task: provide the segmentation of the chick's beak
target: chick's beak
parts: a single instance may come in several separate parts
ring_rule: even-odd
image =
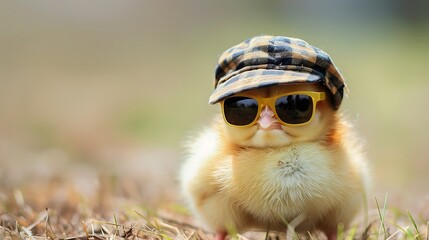
[[[274,112],[268,106],[264,106],[263,110],[261,112],[259,120],[258,119],[259,128],[266,130],[271,129],[281,129],[280,123],[279,122],[276,118]]]

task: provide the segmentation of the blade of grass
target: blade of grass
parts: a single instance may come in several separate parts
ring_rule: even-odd
[[[309,236],[310,240],[315,240],[315,239],[312,234],[311,232],[307,232],[308,236]]]
[[[375,223],[376,222],[372,222],[368,224],[361,235],[361,239],[363,240],[367,240],[369,239],[370,231],[372,230],[373,226]]]
[[[345,239],[346,240],[353,240],[356,234],[358,226],[356,225],[354,225],[349,231]]]
[[[86,225],[84,221],[81,221],[81,225],[83,229],[87,240],[90,239],[89,236]]]
[[[171,239],[163,230],[159,225],[158,221],[155,219],[153,224],[146,216],[145,216],[136,210],[133,211],[138,215],[144,220],[145,220],[146,224],[153,232],[152,232],[149,234],[156,235],[157,235],[161,237]]]
[[[240,234],[237,234],[238,239],[243,240],[249,240],[249,238],[247,238],[244,236]]]
[[[236,239],[237,237],[238,231],[235,224],[231,221],[230,221],[226,223],[226,229],[228,233],[228,234],[231,238],[232,239]]]
[[[110,231],[106,228],[107,227],[103,225],[101,226],[101,230],[103,234],[104,235],[111,235]]]
[[[146,224],[150,227],[154,229],[158,229],[157,230],[159,229],[159,226],[154,225],[151,221],[149,221],[148,217],[147,217],[140,213],[136,210],[133,211],[138,215],[144,220],[145,220]]]
[[[267,227],[265,238],[265,240],[268,240],[269,238],[270,224],[270,222],[268,222]]]
[[[412,223],[417,234],[416,239],[421,240],[422,240],[421,235],[418,228],[416,223],[414,219],[408,210],[407,213]]]
[[[167,234],[165,230],[163,229],[166,229],[171,233],[176,235],[175,239],[184,239],[186,238],[186,234],[177,227],[163,222],[161,221],[155,221],[158,223],[156,224],[160,226],[160,231],[165,234]]]
[[[387,233],[385,225],[385,216],[387,201],[388,193],[386,192],[384,204],[382,213],[380,210],[380,207],[377,199],[375,196],[375,200],[376,202],[377,208],[381,222],[381,225],[379,231],[377,240],[378,238],[379,240],[381,233],[381,229],[383,229],[384,237],[385,240],[387,239]]]
[[[364,225],[362,226],[367,227],[369,223],[369,218],[368,214],[369,212],[368,199],[367,192],[365,191],[363,191],[362,195],[363,199],[364,217]]]
[[[399,228],[402,232],[406,234],[409,238],[414,239],[414,236],[407,230],[409,230],[407,225],[405,228],[403,228],[397,224],[393,222],[392,224]]]
[[[285,225],[285,227],[286,225],[288,230],[289,226],[289,222],[283,217],[285,216],[280,216],[280,217],[282,221]],[[274,219],[274,213],[271,209],[271,214],[273,217]],[[288,235],[288,231],[286,229],[285,235],[286,233],[286,237]]]
[[[426,224],[426,240],[429,240],[429,220]]]
[[[399,229],[396,231],[386,239],[388,240],[395,239],[393,237],[398,234],[398,233],[402,231],[403,230]]]
[[[410,239],[415,240],[417,236],[416,236],[410,228],[407,229],[408,235],[409,237],[410,235]]]
[[[344,224],[341,223],[337,225],[337,239],[344,239]]]
[[[51,225],[49,216],[49,212],[48,208],[46,208],[47,218],[46,216],[45,227],[45,231],[46,237],[48,237],[50,239],[57,239],[57,237],[53,231],[53,229]]]
[[[23,231],[19,233],[21,233],[21,236],[23,236],[22,232],[24,232],[25,235],[26,233],[25,239],[26,239],[34,240],[34,238],[32,234],[32,233],[28,228],[24,227],[21,226],[21,231]]]
[[[295,230],[296,227],[300,224],[306,219],[306,215],[304,214],[300,214],[291,221],[287,226],[287,230],[286,239],[290,240],[294,239],[295,236],[297,240],[298,238],[299,240],[299,236],[298,234]]]
[[[158,234],[162,237],[162,239],[170,240],[174,240],[166,234],[164,233],[160,233],[162,234]]]
[[[189,235],[184,237],[186,237],[185,240],[196,239],[196,237],[194,236],[196,233],[196,231],[192,231],[188,234]]]
[[[198,227],[188,223],[177,220],[172,219],[161,216],[156,217],[164,222],[169,222],[171,224],[178,225],[190,228],[197,230],[199,230],[207,234],[210,233],[202,230]]]
[[[93,235],[95,235],[95,231],[94,222],[93,220],[90,221],[91,227],[92,236]]]
[[[113,214],[114,221],[115,227],[114,237],[115,236],[117,236],[119,232],[119,227],[118,229],[119,226],[116,218],[116,214]]]
[[[27,227],[30,231],[38,225],[43,222],[47,220],[45,219],[49,216],[48,215],[46,210],[45,212],[43,212],[40,214],[38,219],[33,223]]]

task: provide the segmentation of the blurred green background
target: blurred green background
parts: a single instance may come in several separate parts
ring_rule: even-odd
[[[329,53],[346,79],[350,92],[341,109],[350,119],[365,142],[369,165],[372,169],[375,194],[390,192],[390,196],[402,203],[404,190],[412,196],[428,195],[429,143],[429,84],[427,73],[429,66],[429,28],[428,1],[416,0],[342,1],[338,0],[314,1],[206,1],[196,0],[174,1],[147,1],[143,0],[115,1],[58,0],[38,1],[2,0],[0,7],[0,190],[22,188],[38,179],[52,180],[56,174],[71,180],[84,195],[100,185],[97,175],[104,174],[139,182],[134,193],[145,198],[176,194],[175,173],[182,158],[182,142],[207,124],[219,108],[206,103],[212,90],[215,64],[221,52],[244,39],[261,34],[283,35],[301,38]]]

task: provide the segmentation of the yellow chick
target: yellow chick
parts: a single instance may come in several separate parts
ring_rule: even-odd
[[[323,231],[329,239],[336,239],[337,227],[340,223],[347,227],[362,205],[367,187],[368,173],[358,140],[352,133],[347,122],[337,110],[342,100],[346,84],[326,53],[300,39],[275,36],[257,36],[225,51],[220,58],[216,74],[216,88],[210,98],[210,103],[220,103],[222,113],[217,115],[212,125],[188,144],[189,153],[180,175],[182,189],[191,209],[216,235],[216,239],[225,239],[228,229],[233,228],[240,232],[255,230],[294,231],[300,233]]]

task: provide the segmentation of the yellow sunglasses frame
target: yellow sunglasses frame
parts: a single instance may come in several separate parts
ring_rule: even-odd
[[[316,106],[318,102],[326,99],[326,92],[304,91],[294,91],[290,92],[278,94],[268,97],[261,97],[253,94],[245,93],[237,94],[226,98],[221,101],[221,110],[224,120],[228,125],[236,127],[247,127],[256,124],[262,111],[263,107],[268,106],[270,107],[278,121],[283,125],[290,126],[302,126],[307,124],[311,122],[314,116]],[[279,117],[276,110],[275,105],[276,100],[281,97],[288,96],[290,95],[306,95],[312,98],[313,104],[313,108],[311,118],[307,121],[303,123],[294,124],[283,122]],[[258,104],[258,111],[254,120],[250,123],[246,125],[235,125],[228,122],[225,116],[224,110],[224,106],[225,100],[232,97],[246,97],[251,98],[256,100]]]

